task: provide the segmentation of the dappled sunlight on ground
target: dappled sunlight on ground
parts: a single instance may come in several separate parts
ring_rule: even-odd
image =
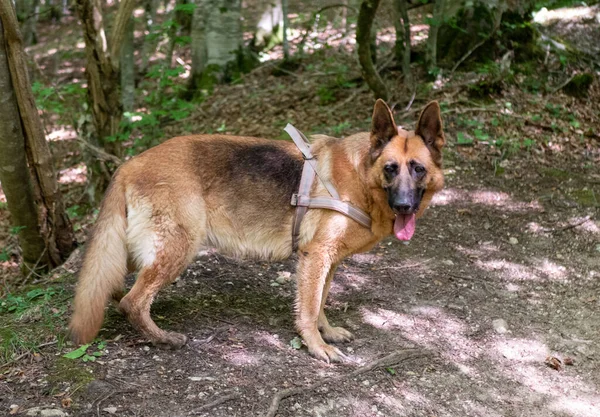
[[[260,331],[255,333],[255,340],[259,343],[264,344],[275,347],[279,349],[282,349],[286,347],[284,343],[280,340],[279,335],[270,333],[264,331]]]
[[[600,23],[600,8],[596,6],[589,7],[586,6],[582,7],[568,7],[551,10],[544,8],[534,14],[534,22],[544,25],[548,25],[557,21],[578,21],[590,19],[595,19]]]
[[[452,204],[477,204],[500,209],[511,212],[524,211],[542,211],[542,206],[536,201],[532,201],[528,203],[516,201],[508,194],[502,191],[486,190],[465,190],[453,188],[446,188],[434,196],[432,202],[432,206],[440,206]]]
[[[250,365],[255,366],[259,366],[261,363],[261,358],[257,357],[256,352],[252,353],[245,349],[239,349],[241,350],[231,351],[223,355],[223,359],[227,360],[229,362],[233,365],[238,366],[246,366]]]
[[[540,363],[544,361],[544,360],[550,352],[548,348],[545,344],[529,339],[513,338],[511,339],[507,338],[493,342],[492,343],[492,352],[494,351],[500,354],[504,358],[508,360],[512,363],[519,362],[535,362]],[[492,355],[492,357],[497,357],[496,355]]]
[[[46,140],[52,141],[73,140],[77,138],[77,134],[74,129],[66,127],[66,128],[57,129],[52,131],[46,135]]]
[[[396,312],[381,308],[374,310],[363,308],[362,315],[365,322],[377,328],[384,330],[397,329],[401,330],[403,337],[422,346],[432,349],[441,349],[440,354],[449,362],[462,365],[461,370],[466,373],[471,372],[471,368],[466,363],[480,355],[480,350],[474,342],[465,336],[467,329],[464,323],[438,307],[423,306],[412,309],[410,314]]]
[[[87,178],[87,167],[83,163],[60,171],[58,180],[60,184],[78,183],[82,184],[86,182]]]
[[[537,281],[548,280],[564,282],[568,281],[567,271],[565,267],[557,264],[545,258],[533,260],[533,265],[529,266],[514,262],[504,259],[482,260],[478,260],[474,263],[480,268],[487,271],[498,271],[497,276],[503,280],[512,281]]]
[[[527,231],[533,234],[541,234],[546,235],[554,231],[559,231],[567,229],[573,229],[592,234],[600,234],[600,227],[598,222],[593,220],[590,216],[571,216],[567,218],[561,219],[559,223],[553,227],[545,227],[537,222],[529,222],[527,225]]]
[[[455,245],[455,249],[459,252],[468,256],[473,257],[478,257],[492,254],[496,254],[500,252],[500,248],[494,242],[490,241],[482,242],[476,247],[466,247],[459,244]]]

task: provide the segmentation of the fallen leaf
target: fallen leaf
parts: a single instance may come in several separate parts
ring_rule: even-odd
[[[66,397],[61,400],[61,404],[63,408],[70,408],[73,402],[73,401],[70,397]]]
[[[548,366],[558,371],[561,370],[562,365],[562,361],[556,357],[552,356],[548,356],[545,361],[544,363]]]
[[[18,413],[20,410],[20,406],[15,404],[12,404],[9,409],[9,413],[10,415],[14,415]]]
[[[567,357],[566,356],[563,361],[565,365],[569,366],[573,366],[575,364],[575,360],[573,358]]]
[[[301,338],[297,336],[298,337],[293,338],[290,342],[291,347],[297,350],[301,348],[302,344],[302,340]]]
[[[77,359],[81,357],[86,354],[86,352],[90,344],[85,344],[74,350],[62,356],[65,358],[70,359]]]

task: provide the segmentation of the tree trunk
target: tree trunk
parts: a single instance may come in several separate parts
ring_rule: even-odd
[[[88,83],[88,100],[91,110],[94,128],[94,132],[89,135],[92,145],[102,148],[110,154],[121,156],[121,145],[115,142],[115,135],[117,134],[122,116],[119,75],[118,73],[120,52],[135,4],[135,0],[121,0],[110,38],[111,44],[110,50],[104,29],[101,4],[101,0],[76,0],[78,17],[81,21],[85,43],[86,59],[86,76]],[[88,194],[92,202],[100,200],[110,180],[112,168],[103,162],[92,156],[86,162],[88,170]]]
[[[142,50],[142,62],[139,70],[143,75],[147,71],[151,55],[153,54],[156,48],[158,37],[156,30],[158,26],[156,23],[156,16],[158,7],[160,3],[160,0],[146,0],[146,29],[147,33]]]
[[[436,0],[433,7],[433,15],[429,30],[429,33],[427,43],[427,48],[428,58],[427,56],[428,69],[430,73],[437,67],[437,42],[439,29],[442,23],[444,7],[444,0]]]
[[[509,51],[514,52],[515,61],[526,61],[539,58],[543,52],[536,41],[538,34],[537,30],[529,24],[531,20],[531,13],[535,5],[534,0],[483,0],[476,2],[464,0],[456,1],[444,1],[442,14],[443,16],[437,37],[436,58],[437,66],[456,67],[458,63],[481,62],[497,60]],[[498,30],[501,26],[502,32]]]
[[[27,1],[17,2],[21,4],[22,11],[17,11],[17,15],[22,19],[22,23],[21,30],[25,45],[32,45],[37,43],[37,25],[40,1],[41,0],[25,0]]]
[[[25,227],[18,232],[25,266],[43,269],[60,265],[73,250],[75,241],[71,224],[65,212],[57,182],[51,153],[46,140],[30,86],[21,35],[18,31],[18,23],[11,3],[2,1],[0,5],[0,91],[0,110],[3,115],[0,124],[0,136],[2,152],[0,154],[0,177],[8,202],[14,226]]]
[[[284,6],[287,10],[288,5],[286,0],[285,3],[281,0],[275,0],[265,5],[266,9],[262,14],[257,24],[255,33],[251,42],[249,43],[252,50],[258,53],[259,52],[272,49],[274,46],[283,42],[283,26],[288,22],[284,22]]]
[[[192,25],[192,88],[210,88],[213,84],[225,81],[235,72],[242,68],[241,62],[243,43],[241,25],[241,0],[199,0],[194,13],[194,21]]]
[[[106,36],[104,29],[100,0],[76,0],[79,17],[82,24],[85,43],[86,59],[86,76],[88,84],[88,100],[92,116],[94,131],[88,135],[92,145],[103,148],[109,153],[116,155],[120,154],[115,142],[106,140],[110,137],[116,135],[122,115],[122,111],[119,88],[119,78],[111,63]],[[110,181],[111,173],[107,165],[102,161],[97,160],[94,156],[86,154],[86,161],[88,180],[88,194],[92,203],[100,201]]]
[[[124,39],[124,43],[121,50],[121,93],[123,110],[127,112],[132,112],[134,109],[135,93],[135,73],[134,50],[134,22],[132,17],[129,21],[127,28],[126,35]]]
[[[283,26],[282,37],[283,47],[284,59],[287,60],[289,59],[289,45],[287,35],[287,30],[289,26],[288,13],[288,0],[281,0],[282,8],[282,15],[283,13],[282,20]]]
[[[224,69],[228,66],[236,62],[242,43],[241,16],[241,0],[212,0],[209,12],[210,17],[208,21],[206,35],[208,66],[213,65]]]
[[[207,12],[208,0],[195,0],[196,7],[193,14],[191,32],[191,52],[192,60],[190,82],[190,90],[195,90],[202,87],[202,75],[207,64],[207,59],[208,55],[206,41],[206,29],[208,10]]]
[[[412,74],[410,65],[411,61],[411,37],[410,24],[406,0],[395,0],[395,5],[398,16],[401,18],[403,31],[402,38],[402,68],[404,76],[404,84],[410,92],[413,88]]]
[[[358,46],[358,54],[359,60],[365,80],[376,97],[387,101],[388,95],[386,87],[376,70],[371,57],[371,31],[376,13],[380,0],[363,0],[360,8],[357,25],[356,39]]]

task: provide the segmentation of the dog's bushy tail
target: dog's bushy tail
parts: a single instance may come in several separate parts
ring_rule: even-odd
[[[82,268],[80,272],[74,302],[74,310],[69,327],[71,337],[74,343],[79,344],[90,343],[95,338],[103,323],[105,306],[112,295],[122,289],[127,271],[126,218],[126,200],[124,187],[116,174],[105,195],[94,230],[87,244]]]

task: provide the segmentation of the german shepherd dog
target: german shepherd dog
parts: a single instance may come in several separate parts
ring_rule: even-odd
[[[304,160],[299,149],[291,142],[221,135],[199,135],[173,138],[133,158],[118,169],[105,195],[94,231],[90,238],[79,277],[70,329],[73,341],[78,344],[92,341],[101,327],[107,302],[111,296],[119,302],[119,308],[137,330],[158,347],[180,348],[187,342],[186,335],[161,330],[150,317],[150,306],[161,287],[173,282],[203,246],[210,246],[232,256],[278,261],[292,255],[292,222],[295,208],[290,203],[292,195],[298,191]],[[354,336],[343,327],[331,327],[324,313],[324,306],[337,265],[347,256],[369,250],[381,239],[393,233],[400,240],[410,240],[415,230],[415,219],[422,215],[433,195],[443,187],[442,148],[445,142],[438,102],[431,102],[423,109],[414,132],[398,129],[388,106],[379,99],[374,106],[371,131],[340,139],[324,136],[313,136],[312,153],[316,156],[319,176],[336,187],[342,199],[370,214],[372,222],[370,230],[343,214],[325,209],[309,209],[301,225],[298,247],[296,326],[312,355],[324,361],[338,361],[344,356],[337,348],[325,342],[348,342]],[[123,291],[125,274],[139,270],[135,284],[125,296]],[[328,195],[321,181],[315,180],[310,197]]]

